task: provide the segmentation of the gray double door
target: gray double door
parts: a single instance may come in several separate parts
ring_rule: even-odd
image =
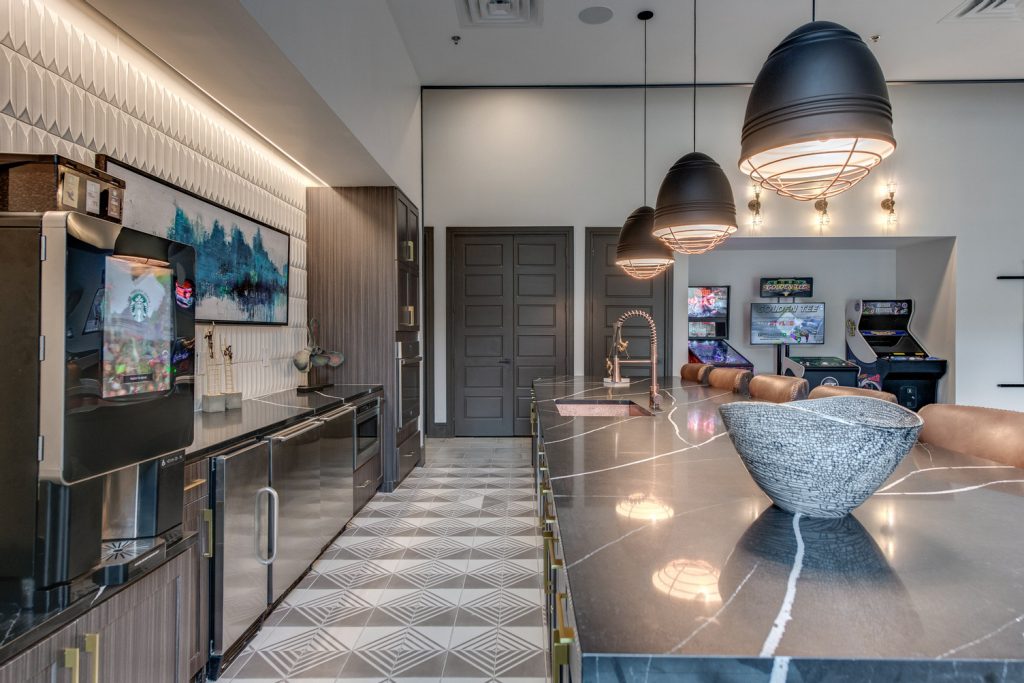
[[[587,315],[585,373],[589,375],[606,376],[605,360],[610,350],[613,323],[624,313],[632,309],[639,309],[653,315],[658,332],[658,370],[661,377],[675,374],[675,369],[666,365],[670,348],[671,318],[670,314],[671,270],[647,280],[635,280],[615,264],[618,229],[588,228],[587,233],[587,270],[586,297]],[[648,325],[644,320],[634,317],[627,320],[623,329],[623,338],[629,342],[628,353],[634,359],[647,359],[650,355],[650,334]],[[621,368],[624,377],[648,378],[650,374],[649,366],[626,365]]]
[[[569,231],[508,234],[495,229],[492,234],[456,233],[449,236],[450,292],[450,339],[449,406],[455,436],[528,436],[530,432],[530,390],[533,379],[569,374],[571,366],[571,239]]]

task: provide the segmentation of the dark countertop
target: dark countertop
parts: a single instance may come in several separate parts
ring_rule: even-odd
[[[27,650],[77,619],[96,606],[129,587],[163,565],[185,552],[197,542],[198,534],[192,533],[169,545],[163,558],[152,563],[146,570],[131,578],[127,583],[117,586],[108,586],[102,590],[87,577],[73,585],[74,602],[64,608],[41,612],[22,609],[16,604],[0,603],[0,663],[4,663]]]
[[[629,398],[646,407],[646,380],[624,389],[606,389],[594,378],[536,382],[537,402],[586,680],[628,680],[632,677],[716,673],[716,680],[769,681],[854,680],[1024,680],[1024,550],[1020,522],[1024,515],[1024,470],[917,444],[884,487],[849,517],[837,520],[796,519],[775,507],[750,478],[724,430],[716,407],[738,398],[729,392],[674,379],[664,380],[664,411],[652,418],[561,417],[552,402],[557,398]],[[632,509],[640,519],[625,516]]]
[[[202,458],[218,450],[290,425],[310,416],[320,414],[346,403],[356,402],[369,395],[383,390],[382,385],[362,384],[338,384],[318,392],[300,394],[295,390],[288,390],[260,397],[242,400],[242,408],[218,413],[195,413],[194,441],[186,451],[187,460],[191,462]]]

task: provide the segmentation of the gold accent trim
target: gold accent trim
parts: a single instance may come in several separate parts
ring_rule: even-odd
[[[84,638],[85,642],[85,652],[92,655],[92,683],[99,683],[100,679],[100,633],[86,633]]]
[[[79,648],[63,648],[63,668],[70,670],[70,683],[79,683],[80,679],[80,652]]]
[[[205,483],[206,483],[207,479],[198,479],[191,482],[184,487],[183,491],[187,492],[200,486]]]

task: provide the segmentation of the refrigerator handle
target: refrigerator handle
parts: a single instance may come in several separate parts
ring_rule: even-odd
[[[268,564],[273,563],[276,559],[278,552],[279,518],[279,496],[277,491],[272,487],[268,487],[272,502],[272,507],[273,513],[272,517],[273,539],[273,548],[268,559]]]
[[[272,488],[268,486],[258,489],[255,495],[254,512],[255,533],[254,537],[254,550],[257,561],[264,565],[270,565],[276,557],[276,538],[272,545],[269,530],[267,534],[268,548],[268,555],[264,558],[260,552],[260,541],[264,535],[261,522],[260,505],[263,494],[267,494],[271,501],[271,523],[276,537],[277,522],[277,510],[278,506],[277,492]]]

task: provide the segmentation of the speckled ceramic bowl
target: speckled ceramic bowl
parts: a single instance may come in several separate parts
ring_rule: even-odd
[[[752,478],[777,506],[791,513],[802,513],[811,517],[840,517],[846,515],[872,495],[892,473],[915,443],[923,422],[917,414],[896,404],[873,398],[843,396],[778,404],[762,402],[738,402],[721,405],[719,410],[734,445]]]

